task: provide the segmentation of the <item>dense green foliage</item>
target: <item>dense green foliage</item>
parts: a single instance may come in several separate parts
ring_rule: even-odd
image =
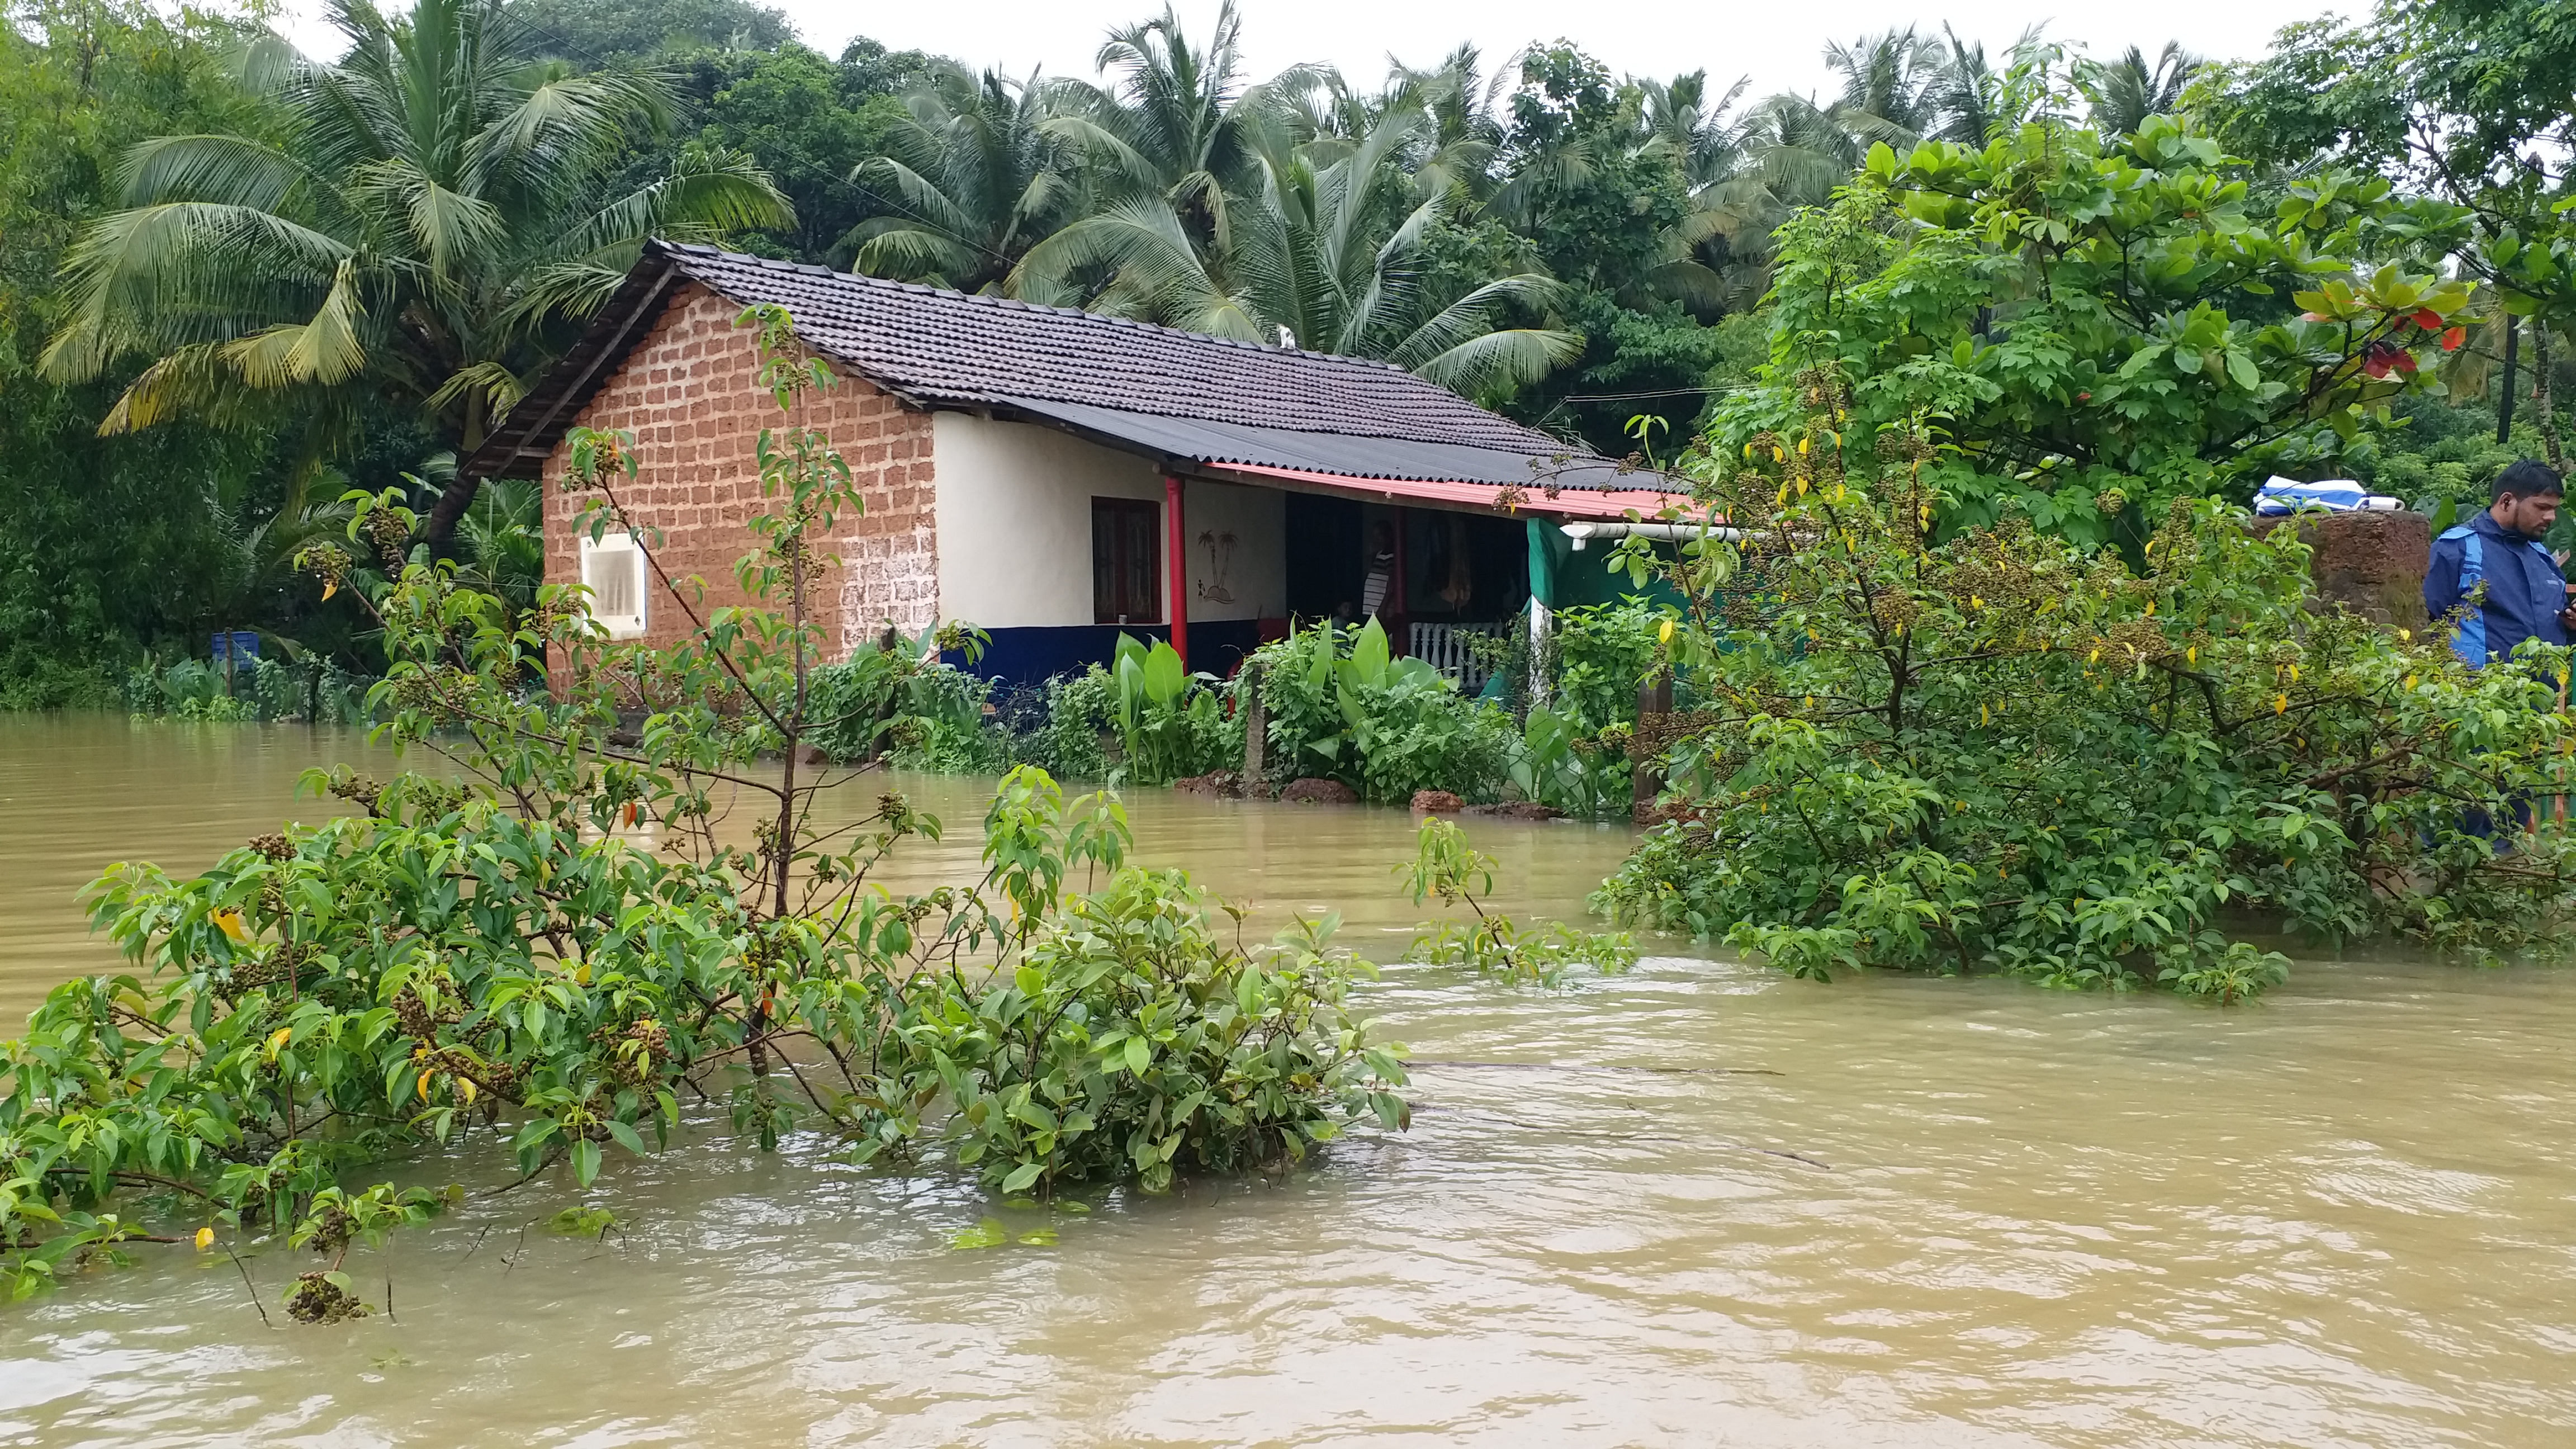
[[[1599,898],[1616,915],[1723,939],[1801,976],[1862,964],[1949,972],[2002,971],[2071,986],[2149,981],[2233,1000],[2279,980],[2286,963],[2242,938],[2265,915],[2326,943],[2398,936],[2458,954],[2546,949],[2576,896],[2576,849],[2554,824],[2502,851],[2472,824],[2514,818],[2513,799],[2546,792],[2563,766],[2567,720],[2553,709],[2568,651],[2535,646],[2513,664],[2467,671],[2442,643],[2307,605],[2304,549],[2287,529],[2255,537],[2226,505],[2178,498],[2145,526],[2144,566],[2040,532],[2018,511],[1991,526],[1944,533],[1936,520],[1965,449],[1899,430],[1861,430],[1853,398],[1830,362],[1803,373],[1800,421],[1712,461],[1710,493],[1750,535],[1741,547],[1697,541],[1674,572],[1688,599],[1667,646],[1706,700],[1670,759],[1676,820],[1653,834]]]
[[[1729,400],[1719,413],[1711,445],[1739,452],[1758,435],[1787,431],[1804,410],[1804,369],[1830,361],[1852,380],[1851,422],[1862,437],[1938,416],[1951,446],[1933,467],[1945,503],[1962,521],[1991,522],[2008,500],[2047,530],[2097,542],[2112,528],[2095,500],[2115,490],[2153,517],[2169,498],[2251,490],[2240,478],[2333,461],[2344,439],[2358,436],[2458,338],[2449,319],[2468,302],[2467,285],[2388,266],[2362,271],[2374,247],[2446,232],[2459,222],[2451,208],[2396,201],[2386,180],[2330,172],[2293,184],[2267,217],[2249,214],[2247,180],[2208,142],[2155,117],[2134,136],[2104,137],[2054,121],[2033,122],[1979,150],[1928,142],[1901,160],[1882,147],[1830,207],[1802,214],[1781,231],[1772,350],[1763,385]]]
[[[513,8],[514,18],[533,33],[539,54],[591,66],[720,48],[754,52],[774,50],[790,42],[794,29],[781,11],[744,0],[520,0]]]
[[[149,658],[126,675],[123,700],[131,715],[208,721],[249,720],[358,724],[367,722],[366,697],[375,680],[345,673],[329,661],[293,661],[263,658],[238,665],[229,676],[222,667],[195,660],[181,660],[163,667]]]
[[[938,659],[939,642],[927,634],[904,651],[862,650],[851,662],[815,669],[811,693],[823,718],[807,737],[836,762],[882,758],[894,768],[991,774],[1030,764],[1064,780],[1104,780],[1112,786],[1165,785],[1198,776],[1235,776],[1244,764],[1246,721],[1256,678],[1269,717],[1265,779],[1236,781],[1245,790],[1271,794],[1300,777],[1339,780],[1371,802],[1404,804],[1419,790],[1451,793],[1473,802],[1530,801],[1586,818],[1623,815],[1631,805],[1625,734],[1636,718],[1638,685],[1661,664],[1651,636],[1659,614],[1633,604],[1566,611],[1549,664],[1555,703],[1530,707],[1519,722],[1497,701],[1469,697],[1424,661],[1390,657],[1384,629],[1373,622],[1347,631],[1321,625],[1263,647],[1230,682],[1187,672],[1168,644],[1121,636],[1111,665],[1057,677],[1038,689],[1010,692]]]
[[[1167,641],[1146,642],[1121,634],[1108,672],[1114,689],[1113,717],[1121,747],[1121,760],[1111,773],[1113,781],[1161,785],[1239,764],[1243,756],[1242,727],[1232,718],[1212,676],[1189,673],[1178,654]]]
[[[124,149],[161,132],[259,124],[260,107],[231,84],[219,58],[237,31],[194,18],[172,21],[138,8],[61,6],[14,14],[0,29],[0,393],[9,404],[0,410],[0,709],[114,703],[124,666],[143,646],[195,639],[197,652],[217,626],[283,628],[300,636],[316,589],[245,599],[224,580],[226,559],[208,544],[274,513],[287,499],[286,460],[263,436],[229,436],[202,426],[173,427],[139,437],[97,438],[95,425],[118,391],[115,379],[77,388],[51,384],[36,373],[38,353],[67,310],[54,278],[86,220],[102,208]],[[227,617],[226,601],[249,606]]]
[[[683,145],[658,177],[630,186],[616,176],[631,133],[664,125],[673,99],[653,73],[610,70],[582,76],[533,65],[534,39],[498,0],[424,0],[396,20],[363,5],[335,12],[350,50],[330,65],[254,54],[250,82],[275,99],[274,135],[230,131],[154,136],[123,158],[118,206],[87,226],[67,265],[70,312],[43,354],[49,376],[86,383],[128,355],[152,359],[100,424],[112,433],[183,415],[221,420],[248,412],[291,413],[320,433],[307,447],[345,451],[355,442],[361,397],[394,398],[468,453],[529,383],[523,374],[621,281],[647,235],[699,238],[785,220],[789,206],[747,156]],[[444,546],[474,497],[471,482],[452,477],[426,522],[431,541]]]
[[[1386,633],[1374,618],[1352,630],[1321,624],[1259,649],[1254,657],[1269,718],[1269,760],[1274,785],[1303,777],[1338,779],[1372,802],[1405,803],[1419,790],[1447,791],[1472,801],[1497,799],[1508,778],[1515,735],[1510,717],[1497,705],[1467,699],[1440,671],[1420,659],[1391,657]]]
[[[2542,452],[2561,468],[2566,457],[2553,405],[2571,327],[2576,327],[2576,232],[2568,211],[2576,190],[2568,159],[2576,101],[2576,17],[2551,0],[2465,0],[2461,3],[2380,0],[2359,20],[2326,19],[2285,29],[2272,55],[2207,77],[2196,102],[2216,134],[2239,153],[2287,171],[2309,171],[2325,162],[2370,169],[2415,192],[2462,207],[2472,224],[2446,248],[2464,277],[2479,283],[2474,365],[2451,371],[2466,401],[2487,398],[2492,377],[2500,443],[2510,439],[2513,413],[2527,404]]]
[[[807,693],[818,722],[805,735],[812,747],[838,763],[863,763],[883,757],[899,767],[946,773],[999,773],[1014,760],[985,726],[991,682],[941,661],[942,648],[950,643],[976,653],[980,639],[970,630],[928,630],[914,640],[893,639],[893,647],[862,647],[845,663],[814,668]]]

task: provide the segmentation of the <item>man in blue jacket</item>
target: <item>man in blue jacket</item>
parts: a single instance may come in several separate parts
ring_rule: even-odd
[[[2538,461],[2524,459],[2504,468],[2495,481],[2491,508],[2441,534],[2432,544],[2423,593],[2429,619],[2437,623],[2457,611],[2450,645],[2473,669],[2507,658],[2526,638],[2563,646],[2576,626],[2576,608],[2571,608],[2562,567],[2540,540],[2555,522],[2563,494],[2560,476]],[[2467,830],[2481,837],[2491,836],[2494,824],[2484,808],[2468,811]],[[2527,796],[2512,800],[2516,823],[2528,829],[2532,812]]]
[[[2560,475],[2527,458],[2505,468],[2494,481],[2492,506],[2467,522],[2445,531],[2432,544],[2423,592],[2428,618],[2437,622],[2459,609],[2451,647],[2473,668],[2507,658],[2528,637],[2553,645],[2565,645],[2576,622],[2561,566],[2540,541],[2554,523],[2563,497]]]

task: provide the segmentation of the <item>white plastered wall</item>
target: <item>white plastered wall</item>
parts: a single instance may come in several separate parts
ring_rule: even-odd
[[[1052,429],[943,411],[934,416],[935,512],[942,615],[989,629],[1093,624],[1091,500],[1099,496],[1163,502],[1165,482],[1148,461]],[[1184,511],[1191,583],[1191,621],[1275,618],[1285,613],[1284,496],[1276,491],[1192,481],[1185,486]]]

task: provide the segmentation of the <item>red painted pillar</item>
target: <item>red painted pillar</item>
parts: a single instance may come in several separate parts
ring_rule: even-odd
[[[1183,491],[1183,480],[1168,474],[1165,479],[1168,544],[1167,550],[1170,599],[1170,642],[1186,668],[1189,660],[1186,619],[1189,595]]]

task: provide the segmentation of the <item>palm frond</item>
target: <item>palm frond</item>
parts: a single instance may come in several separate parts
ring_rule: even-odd
[[[854,243],[854,269],[862,274],[939,285],[952,285],[957,277],[975,271],[978,252],[955,237],[904,219],[876,217],[854,229],[843,242]]]
[[[1582,352],[1585,340],[1575,333],[1538,329],[1509,329],[1485,332],[1421,360],[1410,369],[1420,376],[1469,398],[1509,392],[1531,385]]]
[[[444,411],[472,397],[480,397],[488,415],[496,424],[526,394],[526,384],[499,362],[487,360],[470,364],[456,372],[428,397],[425,405],[435,411]],[[448,470],[452,477],[454,459],[448,454]]]
[[[353,264],[343,261],[330,291],[305,327],[290,358],[293,380],[329,386],[356,376],[366,362],[366,347],[362,332],[366,313],[359,296],[358,278]]]
[[[210,410],[222,398],[232,371],[221,354],[224,344],[199,343],[170,351],[139,374],[104,415],[96,431],[103,437],[139,430],[187,412]]]
[[[130,147],[122,161],[119,176],[122,207],[134,208],[172,202],[205,202],[274,212],[287,205],[300,187],[314,184],[312,173],[292,156],[264,143],[236,136],[192,134],[152,138]]]
[[[1530,272],[1492,279],[1457,298],[1432,317],[1417,324],[1404,339],[1381,354],[1385,360],[1421,373],[1435,359],[1490,331],[1495,311],[1512,303],[1542,314],[1561,305],[1567,296],[1563,285],[1554,279]]]
[[[92,379],[121,351],[162,341],[180,344],[232,336],[301,311],[354,251],[338,239],[254,208],[202,202],[172,202],[111,213],[92,224],[74,248],[63,274],[74,305],[70,318],[49,343],[40,364],[47,376],[66,382]],[[247,317],[239,325],[225,320],[226,312]],[[209,308],[209,300],[232,304]]]

